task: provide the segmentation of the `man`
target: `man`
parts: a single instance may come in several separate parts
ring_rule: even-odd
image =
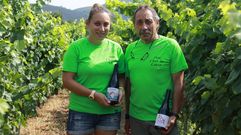
[[[179,134],[176,123],[177,118],[183,102],[184,96],[183,90],[184,84],[184,72],[188,67],[182,51],[177,42],[173,39],[158,35],[159,22],[159,18],[155,10],[148,6],[140,6],[135,12],[133,21],[135,29],[140,39],[132,43],[127,47],[125,56],[126,64],[126,74],[127,78],[126,93],[126,116],[125,129],[127,134],[138,135],[161,135],[169,134],[174,135]],[[166,89],[172,89],[172,103],[170,116],[168,124],[164,129],[156,128],[154,126],[156,117],[159,109],[165,97]]]

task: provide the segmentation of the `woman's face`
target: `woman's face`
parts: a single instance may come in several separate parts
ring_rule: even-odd
[[[111,22],[109,14],[105,12],[101,12],[99,13],[95,13],[92,17],[90,21],[86,24],[89,34],[90,37],[95,40],[103,40],[107,35],[110,29],[110,24]]]

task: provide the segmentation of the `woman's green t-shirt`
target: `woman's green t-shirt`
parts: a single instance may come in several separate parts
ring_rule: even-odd
[[[119,44],[115,42],[108,39],[104,39],[100,45],[95,45],[90,42],[87,38],[83,38],[71,43],[68,49],[64,56],[63,67],[63,71],[71,72],[76,73],[75,80],[82,85],[92,90],[96,90],[96,91],[101,93],[106,94],[107,87],[112,74],[114,68],[114,64],[118,63],[119,67],[119,73],[124,73],[124,57],[122,49]],[[70,93],[70,98],[69,109],[74,110],[80,112],[84,112],[96,114],[108,114],[118,112],[120,111],[120,107],[105,107],[100,105],[94,100],[89,99],[89,98],[84,96],[80,96],[74,93]]]

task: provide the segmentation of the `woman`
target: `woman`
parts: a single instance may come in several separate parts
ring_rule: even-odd
[[[115,64],[118,64],[119,73],[124,73],[124,57],[123,52],[120,45],[106,38],[106,36],[110,30],[111,16],[110,12],[108,10],[97,4],[94,4],[86,21],[86,27],[89,33],[88,37],[82,38],[72,43],[67,51],[64,56],[63,71],[63,83],[64,87],[71,91],[70,98],[69,109],[69,113],[67,125],[67,134],[72,135],[87,135],[91,134],[100,135],[115,135],[120,127],[120,106],[113,106],[109,104],[110,102],[105,95],[109,81],[111,77]],[[122,97],[122,93],[119,97],[119,103]]]

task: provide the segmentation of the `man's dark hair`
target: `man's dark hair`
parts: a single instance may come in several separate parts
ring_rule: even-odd
[[[134,13],[133,20],[134,25],[135,23],[136,13],[139,11],[143,9],[146,10],[150,10],[151,11],[153,15],[155,20],[158,21],[159,21],[160,18],[159,17],[156,11],[151,7],[147,5],[142,5],[138,7]]]

